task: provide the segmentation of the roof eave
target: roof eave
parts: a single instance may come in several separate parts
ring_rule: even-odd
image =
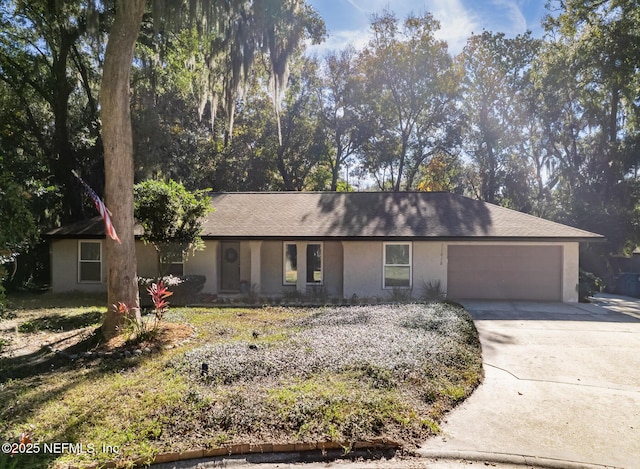
[[[576,242],[582,243],[591,242],[597,243],[607,241],[604,236],[585,237],[518,237],[498,236],[494,237],[490,236],[314,236],[307,235],[301,236],[280,235],[268,236],[228,235],[203,235],[200,237],[204,240],[253,241],[258,240],[281,241],[306,240],[315,241],[383,241],[387,240],[404,241],[437,241],[470,242],[474,241],[487,242]]]

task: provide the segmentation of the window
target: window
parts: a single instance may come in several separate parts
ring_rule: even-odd
[[[323,279],[322,278],[322,244],[307,244],[307,276],[306,281],[310,284],[321,284]]]
[[[79,259],[78,272],[78,281],[84,283],[100,283],[102,280],[102,262],[101,249],[102,243],[99,241],[79,241]]]
[[[295,285],[297,282],[297,248],[296,244],[290,243],[284,243],[284,250],[283,283],[286,285]]]
[[[178,276],[183,276],[184,274],[184,258],[178,261],[171,261],[168,265],[168,273],[169,275]]]
[[[322,259],[322,243],[308,243],[306,246],[306,284],[320,284],[323,282]],[[284,243],[283,256],[283,284],[288,285],[293,285],[297,284],[298,276],[298,260],[297,245],[294,243]]]
[[[162,254],[157,253],[158,265],[159,270],[158,274],[163,276],[167,275],[180,276],[184,276],[184,267],[185,257],[184,253],[177,253],[172,251],[168,251]]]
[[[409,288],[412,286],[411,243],[383,243],[383,288]]]

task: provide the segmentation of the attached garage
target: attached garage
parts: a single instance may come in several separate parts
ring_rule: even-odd
[[[456,299],[495,299],[557,301],[563,301],[563,245],[514,245],[510,244],[496,245],[468,244],[470,245],[450,245],[448,249],[447,284],[448,297]]]

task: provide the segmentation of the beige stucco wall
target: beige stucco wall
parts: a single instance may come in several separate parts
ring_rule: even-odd
[[[579,243],[575,242],[571,243],[563,243],[564,250],[563,259],[563,302],[578,302],[579,300],[578,288],[579,280]]]
[[[441,290],[446,292],[447,274],[447,245],[443,242],[424,242],[421,241],[413,243],[413,298],[420,298],[424,293],[425,286],[430,283],[433,287],[439,282]]]
[[[51,288],[53,292],[70,292],[74,291],[91,292],[101,292],[106,291],[107,268],[104,260],[105,256],[104,243],[102,240],[102,282],[97,283],[91,282],[84,282],[80,283],[78,280],[78,247],[80,241],[97,241],[94,240],[60,239],[52,241],[51,250]]]
[[[152,244],[146,244],[141,241],[137,240],[135,244],[136,248],[137,275],[141,277],[155,277],[158,273],[158,257],[157,252]]]
[[[61,239],[52,241],[51,248],[51,288],[53,292],[70,292],[74,291],[91,292],[99,292],[106,291],[107,285],[107,268],[105,246],[104,240],[91,240]],[[102,248],[102,282],[78,282],[78,246],[81,241],[101,242]],[[136,241],[136,255],[138,275],[143,276],[154,276],[157,272],[157,257],[155,249],[150,245],[146,245],[141,241]]]
[[[99,292],[106,291],[107,285],[107,267],[104,240],[91,240],[62,239],[51,241],[51,288],[53,292],[70,292],[74,291],[93,292]],[[216,254],[217,241],[205,241],[205,250],[197,252],[189,257],[185,263],[184,270],[185,274],[204,274],[207,278],[203,291],[215,293],[217,289],[217,267]],[[78,282],[78,246],[80,241],[100,241],[102,245],[102,282],[97,283],[89,282]],[[141,241],[136,241],[137,272],[139,276],[150,277],[157,275],[157,253],[151,244],[146,245]]]
[[[283,279],[282,267],[283,259],[283,243],[280,241],[264,241],[261,247],[261,265],[262,269],[261,276],[261,294],[274,296],[281,295],[285,291],[295,291],[295,286],[283,286]]]
[[[324,284],[329,296],[349,298],[355,294],[361,298],[372,297],[389,298],[391,290],[382,288],[382,265],[383,243],[376,241],[323,242]],[[51,283],[53,292],[68,292],[73,291],[98,292],[106,290],[107,271],[103,241],[102,283],[78,283],[78,240],[52,240],[51,257]],[[421,297],[423,284],[439,281],[443,290],[447,289],[447,268],[448,246],[454,244],[505,244],[497,242],[429,242],[417,241],[412,243],[412,293],[415,298]],[[277,296],[287,291],[295,291],[295,286],[283,286],[282,281],[282,255],[283,243],[279,241],[265,241],[260,246],[261,258],[261,294]],[[218,293],[219,283],[219,242],[206,240],[204,251],[198,251],[190,255],[185,265],[185,274],[199,274],[207,276],[203,292]],[[577,286],[578,282],[579,242],[549,243],[516,242],[509,245],[558,245],[563,247],[562,280],[562,301],[567,302],[578,302]],[[139,276],[154,276],[157,268],[156,253],[152,246],[136,241]],[[249,280],[251,276],[251,265],[250,246],[248,242],[241,242],[241,280]]]
[[[343,269],[343,277],[344,281],[343,298],[350,298],[356,294],[359,298],[370,297],[378,297],[387,298],[389,294],[387,290],[382,290],[382,243],[371,241],[342,241],[344,262]]]
[[[219,242],[214,240],[204,240],[204,249],[193,252],[190,252],[184,264],[184,275],[205,275],[206,279],[202,292],[214,294],[218,292],[219,284],[218,278],[219,272],[218,260],[219,252]]]
[[[323,242],[323,281],[327,294],[331,297],[343,298],[343,247],[341,242]]]
[[[343,296],[348,299],[355,294],[359,297],[377,297],[385,299],[390,296],[391,290],[382,289],[382,265],[383,243],[374,241],[344,241],[344,267],[343,271],[344,285]],[[506,243],[494,242],[444,242],[414,241],[412,245],[412,264],[413,268],[412,289],[413,298],[419,298],[423,292],[423,284],[440,281],[440,285],[443,291],[447,291],[447,272],[448,246],[453,244],[478,245],[500,245]],[[547,246],[554,245],[562,247],[562,302],[578,302],[577,284],[578,286],[579,243],[575,242],[553,243],[519,242],[510,242],[509,245],[536,245]]]
[[[354,294],[361,298],[369,298],[376,297],[388,300],[393,292],[392,288],[383,289],[383,249],[384,243],[380,241],[343,241],[344,255],[344,267],[343,271],[344,285],[343,298],[351,298]],[[446,244],[441,242],[421,241],[413,241],[412,246],[412,282],[411,293],[414,298],[419,298],[423,293],[423,285],[430,282],[434,283],[439,281],[442,288],[446,288],[447,265],[446,260]]]

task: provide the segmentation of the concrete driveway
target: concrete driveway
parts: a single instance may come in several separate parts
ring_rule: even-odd
[[[522,302],[463,302],[472,314],[482,342],[485,376],[485,381],[470,398],[448,416],[441,435],[425,443],[421,450],[422,454],[430,457],[447,456],[499,462],[521,462],[533,467],[611,467],[640,468],[640,300],[602,295],[591,304],[561,304]]]

